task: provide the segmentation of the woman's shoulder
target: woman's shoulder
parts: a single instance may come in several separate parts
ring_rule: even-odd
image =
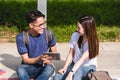
[[[76,31],[72,33],[72,36],[80,36],[79,32]]]
[[[79,39],[80,35],[78,32],[73,32],[72,36],[71,37],[72,39],[77,40]]]
[[[73,32],[72,36],[71,37],[70,43],[75,44],[73,45],[77,44],[80,34],[77,32]]]

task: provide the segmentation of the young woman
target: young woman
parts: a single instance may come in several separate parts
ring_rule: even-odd
[[[77,31],[72,34],[70,42],[70,48],[69,53],[66,60],[64,67],[58,71],[58,73],[54,78],[54,80],[81,80],[83,76],[86,76],[89,71],[89,70],[93,69],[95,72],[97,65],[97,60],[96,56],[98,55],[99,49],[99,43],[96,30],[96,25],[93,17],[91,16],[85,16],[83,17],[79,19],[78,18],[77,25]]]

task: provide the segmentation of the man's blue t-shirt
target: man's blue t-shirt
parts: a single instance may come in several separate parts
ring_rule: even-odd
[[[48,44],[46,40],[46,33],[44,30],[43,34],[37,35],[39,36],[34,36],[34,37],[30,35],[29,34],[29,39],[28,50],[25,44],[24,43],[23,39],[23,35],[24,34],[20,33],[16,36],[16,42],[18,51],[20,55],[27,53],[29,54],[27,55],[31,58],[32,58],[42,55],[43,52],[47,52],[48,48]],[[56,41],[53,32],[52,34],[52,39],[50,43],[50,47],[54,46],[56,43]]]

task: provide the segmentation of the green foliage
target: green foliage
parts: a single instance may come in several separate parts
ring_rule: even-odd
[[[14,26],[10,28],[6,26],[2,27],[4,26],[0,26],[0,36],[3,37],[13,37],[14,36],[15,38],[15,34],[19,33],[18,32],[18,28],[15,26]]]
[[[97,28],[99,40],[102,41],[120,41],[120,28],[115,26],[112,27],[101,25]]]
[[[47,18],[49,22],[49,25],[61,25],[66,24],[64,25],[76,24],[76,20],[81,16],[86,15],[92,15],[94,17],[96,21],[98,26],[102,24],[105,25],[118,25],[116,26],[120,25],[119,19],[120,21],[120,14],[119,16],[120,10],[120,0],[56,0],[58,1],[54,0],[50,0],[49,2],[48,0],[47,10],[48,14]]]
[[[120,14],[119,16],[120,10],[120,0],[56,0],[49,0],[47,4],[47,12],[48,16],[47,17],[48,27],[52,29],[56,35],[58,43],[60,40],[60,42],[63,41],[68,42],[73,31],[75,30],[77,21],[78,18],[84,15],[91,15],[95,18],[98,30],[98,36],[100,41],[120,41],[119,33],[120,21],[119,23],[120,18]],[[106,28],[108,28],[109,31],[108,32]],[[69,27],[70,26],[72,27]]]
[[[27,24],[26,19],[25,21],[26,13],[30,10],[38,8],[37,7],[37,1],[35,0],[0,0],[0,16],[1,22],[0,20],[0,25],[1,25],[5,26],[3,25],[10,27],[15,26],[13,25],[17,26],[17,27],[19,30],[20,31],[24,29]]]
[[[101,25],[97,27],[97,30],[99,41],[103,42],[104,41],[120,41],[120,28],[115,26],[111,27],[109,26]],[[69,42],[70,39],[72,34],[76,29],[76,25],[64,26],[66,25],[62,26],[62,29],[61,26],[55,26],[52,28],[48,28],[51,29],[53,31],[57,40],[57,42]]]
[[[54,26],[51,28],[49,28],[49,26],[47,27],[53,31],[55,35],[57,42],[68,42],[69,41],[72,34],[76,29],[76,26],[74,25],[68,25],[70,26],[66,25],[63,25],[59,26]]]
[[[120,41],[120,19],[120,14],[119,16],[120,10],[120,0],[47,0],[47,24],[48,28],[52,30],[54,33],[56,37],[57,42],[67,42],[70,40],[71,34],[75,31],[76,27],[77,19],[82,16],[85,15],[91,15],[95,18],[97,25],[98,36],[100,41]],[[14,38],[17,33],[25,29],[28,29],[28,25],[25,19],[25,16],[28,11],[35,9],[37,9],[37,0],[0,0],[0,37],[3,37],[12,36],[12,40]]]

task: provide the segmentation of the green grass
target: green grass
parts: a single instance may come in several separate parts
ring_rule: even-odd
[[[6,26],[2,27],[4,26],[0,27],[0,39],[3,39],[1,38],[6,39],[10,42],[15,42],[15,38],[17,33],[18,33],[18,28],[15,26],[14,26],[10,28]]]
[[[97,28],[99,40],[102,41],[114,41],[112,42],[116,41],[120,41],[120,28],[115,26],[112,27],[101,25]]]
[[[101,42],[103,42],[108,41],[106,42],[112,41],[113,42],[120,41],[120,28],[115,26],[112,27],[101,25],[97,27],[97,31],[99,40]],[[54,33],[57,40],[57,42],[69,42],[70,39],[72,34],[76,29],[76,25],[71,25],[69,26],[62,26],[62,29],[61,27],[60,29],[61,26],[57,27],[59,26],[54,26],[54,28],[50,28]]]
[[[63,25],[59,26],[54,26],[51,28],[49,28],[49,26],[47,27],[53,31],[56,38],[57,42],[68,42],[69,41],[72,34],[72,32],[74,32],[76,28],[76,26],[70,25]]]
[[[120,28],[115,26],[111,27],[102,25],[98,26],[97,29],[98,37],[100,42],[111,41],[113,42],[120,41]],[[76,29],[76,25],[72,25],[68,26],[62,25],[64,26],[58,26],[60,27],[53,26],[53,28],[48,28],[53,31],[56,38],[57,42],[69,42],[70,39],[72,34]],[[2,28],[0,26],[0,38],[5,38],[9,39],[10,42],[15,42],[15,37],[18,32],[18,30],[15,26],[11,28],[6,27]]]

